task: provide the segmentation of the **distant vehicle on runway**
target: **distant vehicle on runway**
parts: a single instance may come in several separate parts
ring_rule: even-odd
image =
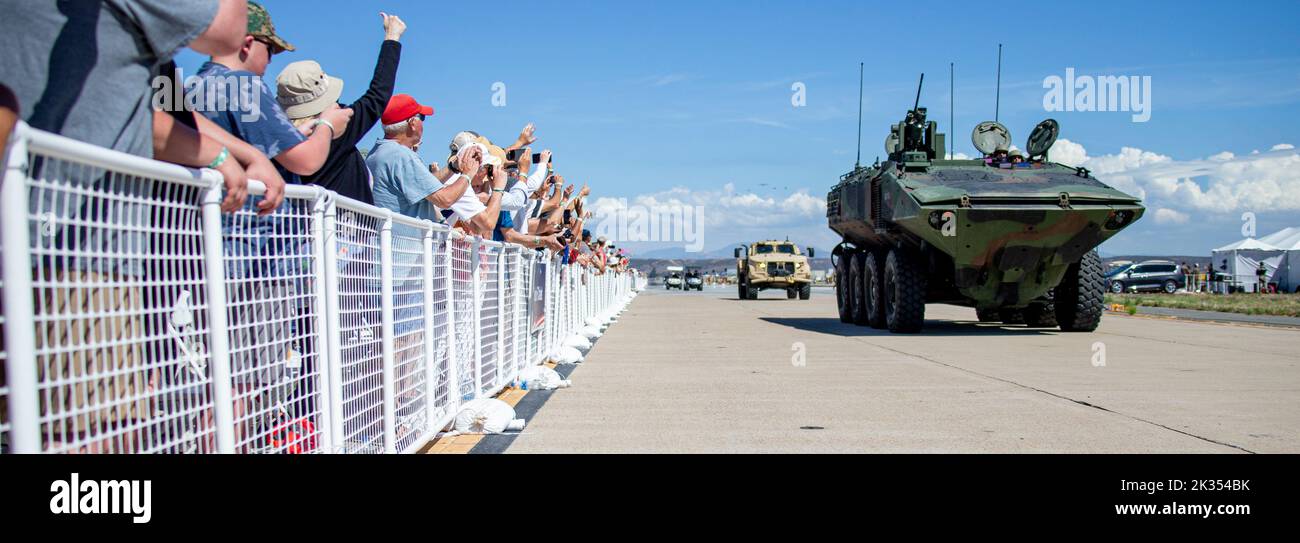
[[[1180,272],[1176,263],[1165,260],[1151,260],[1117,267],[1106,274],[1107,288],[1110,292],[1117,293],[1143,291],[1173,293],[1185,286],[1186,276]]]
[[[1049,118],[1035,127],[1026,144],[1027,159],[1008,154],[1011,133],[998,122],[979,123],[971,136],[975,147],[986,156],[972,160],[945,160],[945,137],[920,105],[920,87],[915,104],[903,121],[893,126],[885,142],[887,160],[846,173],[827,195],[828,224],[843,240],[833,251],[840,320],[901,333],[916,333],[923,328],[926,302],[944,302],[975,307],[981,321],[1024,322],[1035,327],[1058,327],[1064,331],[1094,331],[1100,323],[1106,281],[1096,247],[1140,218],[1145,210],[1139,199],[1102,184],[1086,170],[1050,162],[1047,154],[1059,134],[1059,124]]]
[[[814,250],[808,247],[806,255],[794,244],[789,241],[766,240],[735,249],[734,254],[737,260],[738,282],[738,295],[741,300],[755,300],[761,290],[777,289],[786,290],[788,300],[797,297],[802,300],[809,300],[811,293],[811,271],[808,259],[814,257]]]
[[[687,269],[685,279],[684,290],[693,290],[702,291],[704,283],[703,279],[700,274],[699,268],[692,267]]]
[[[674,289],[685,290],[682,274],[684,268],[680,266],[670,266],[666,268],[670,275],[665,277],[665,289],[670,290]]]

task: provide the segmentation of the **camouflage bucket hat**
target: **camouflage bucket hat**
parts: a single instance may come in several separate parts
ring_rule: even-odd
[[[271,17],[265,8],[253,1],[248,1],[248,15],[247,34],[266,41],[273,45],[273,53],[278,54],[287,51],[294,51],[295,47],[277,35]]]

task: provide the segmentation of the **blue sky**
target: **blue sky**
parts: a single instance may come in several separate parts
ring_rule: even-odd
[[[1249,196],[1261,186],[1287,196],[1300,189],[1300,174],[1288,167],[1297,151],[1274,146],[1300,143],[1300,13],[1296,2],[1261,2],[1247,8],[1186,2],[998,4],[1018,12],[999,16],[980,4],[931,2],[658,2],[438,3],[399,1],[264,1],[278,29],[299,50],[274,59],[268,78],[294,60],[314,59],[346,82],[344,100],[356,99],[368,82],[382,35],[379,10],[400,15],[408,24],[397,88],[435,106],[422,153],[427,161],[444,161],[446,143],[456,131],[471,129],[497,140],[511,140],[525,122],[535,122],[542,145],[555,150],[557,167],[569,180],[592,183],[594,195],[706,204],[728,196],[755,194],[758,207],[720,206],[707,231],[707,248],[759,235],[789,236],[827,247],[833,238],[816,210],[787,202],[793,192],[819,199],[854,162],[859,61],[866,64],[862,154],[865,163],[879,155],[886,129],[910,107],[919,73],[927,73],[922,101],[944,132],[956,133],[957,153],[975,154],[968,137],[973,124],[993,117],[997,44],[1004,44],[1001,116],[1019,146],[1037,121],[1050,116],[1062,122],[1062,136],[1096,164],[1147,153],[1158,158],[1110,168],[1125,187],[1145,193],[1152,208],[1169,209],[1158,223],[1151,215],[1105,247],[1110,252],[1207,254],[1210,248],[1239,239],[1241,212],[1256,212],[1260,235],[1300,222],[1298,197]],[[1131,75],[1152,77],[1151,120],[1136,124],[1123,112],[1044,112],[1042,80],[1072,67],[1081,75]],[[1147,166],[1203,159],[1232,152],[1225,165],[1186,179],[1206,194],[1234,194],[1233,205],[1219,205],[1169,186],[1168,167],[1155,174]],[[949,130],[949,61],[956,64],[956,131]],[[492,107],[492,84],[505,82],[507,107]],[[806,107],[790,105],[795,81],[806,86]],[[743,220],[757,213],[784,216],[770,224]],[[190,71],[202,61],[191,52],[178,59]],[[1238,166],[1256,150],[1268,158]]]

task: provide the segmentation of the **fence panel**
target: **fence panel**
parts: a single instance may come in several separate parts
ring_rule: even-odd
[[[384,451],[383,430],[382,327],[380,232],[386,219],[380,212],[342,201],[338,206],[335,232],[338,280],[336,284],[339,307],[338,330],[341,352],[339,361],[341,382],[334,386],[341,399],[342,435],[334,437],[342,442],[342,452],[374,454]]]
[[[452,240],[450,244],[451,272],[451,292],[454,308],[453,313],[455,352],[456,358],[454,362],[457,376],[458,401],[468,400],[477,396],[478,371],[476,362],[478,351],[478,330],[475,303],[475,283],[473,259],[476,253],[474,243],[471,239],[460,237]]]
[[[210,452],[215,450],[208,354],[202,207],[208,184],[193,173],[177,167],[151,174],[115,163],[111,152],[52,136],[34,138],[26,156],[10,158],[25,162],[25,211],[5,220],[12,227],[27,228],[29,243],[26,250],[7,246],[5,259],[29,259],[35,337],[33,355],[37,375],[39,450],[45,452],[117,453],[152,452]],[[105,155],[85,158],[54,152],[60,147]]]
[[[393,276],[395,391],[395,433],[397,450],[403,450],[428,433],[430,422],[427,406],[428,380],[427,366],[431,343],[425,335],[426,329],[426,292],[425,273],[425,238],[432,224],[417,225],[395,220],[392,231]]]
[[[500,366],[500,342],[501,284],[499,272],[502,250],[501,245],[485,241],[481,243],[476,271],[480,293],[479,302],[479,325],[480,373],[477,391],[479,395],[489,395],[498,387],[503,376]]]
[[[284,203],[271,216],[257,216],[256,207],[262,197],[251,196],[243,209],[223,219],[223,258],[227,299],[224,304],[227,317],[235,427],[235,450],[241,453],[295,453],[318,452],[325,400],[323,338],[318,337],[315,323],[321,316],[314,283],[321,274],[316,260],[315,207],[319,192],[308,187],[288,187]]]
[[[430,416],[430,431],[438,431],[455,415],[457,399],[453,392],[455,386],[453,382],[454,344],[452,317],[454,309],[451,280],[452,270],[452,261],[450,233],[445,227],[435,227],[431,233],[430,245],[433,249],[430,279],[432,290],[431,294],[432,318],[430,335],[433,339],[431,352],[433,369],[433,380]]]

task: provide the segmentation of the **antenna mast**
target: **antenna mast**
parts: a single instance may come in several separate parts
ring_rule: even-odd
[[[999,121],[1000,105],[1000,78],[1002,54],[1002,44],[999,44],[998,49],[997,78],[997,87],[995,109],[995,122]]]
[[[950,62],[950,123],[949,132],[955,136],[956,132],[955,127],[955,70],[954,63]],[[949,159],[955,158],[954,147],[955,141],[955,137],[949,137]]]
[[[860,167],[861,139],[862,111],[863,95],[863,63],[860,62],[859,110],[858,121],[858,133],[857,154],[857,158],[855,162],[855,171]]]

